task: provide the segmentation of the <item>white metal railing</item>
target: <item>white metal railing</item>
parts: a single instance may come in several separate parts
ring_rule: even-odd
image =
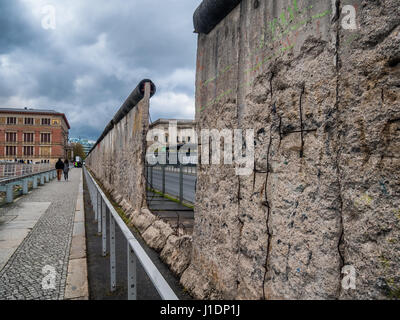
[[[22,175],[13,176],[2,178],[0,178],[0,191],[6,193],[6,203],[12,203],[14,199],[14,187],[18,186],[22,187],[22,194],[27,195],[29,190],[28,187],[28,183],[31,182],[32,184],[32,188],[34,189],[38,188],[38,184],[43,185],[56,177],[56,169],[52,169],[48,170],[42,170],[38,172],[33,172],[27,173],[27,172]]]
[[[38,173],[50,170],[54,168],[54,165],[47,163],[33,164],[11,163],[0,163],[0,178],[5,178],[23,176],[29,174]]]
[[[98,233],[102,235],[102,254],[104,258],[107,254],[107,222],[106,215],[108,211],[110,224],[109,228],[110,230],[109,248],[110,254],[110,283],[112,293],[116,288],[116,262],[115,239],[115,225],[118,225],[127,242],[127,274],[128,300],[136,300],[137,296],[136,274],[137,268],[137,261],[138,259],[159,294],[163,300],[178,300],[178,298],[137,240],[109,201],[88,170],[83,167],[91,202],[95,213],[95,220],[98,224]]]

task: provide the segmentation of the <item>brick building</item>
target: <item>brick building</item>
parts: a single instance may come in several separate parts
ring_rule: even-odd
[[[69,124],[65,114],[50,110],[4,108],[0,108],[0,161],[11,161],[16,160],[32,161],[33,163],[44,162],[54,163],[60,158],[64,159],[67,155]]]

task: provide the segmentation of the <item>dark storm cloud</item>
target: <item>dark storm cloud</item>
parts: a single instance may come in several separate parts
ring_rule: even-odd
[[[0,107],[20,107],[47,108],[51,106],[66,113],[72,127],[70,135],[96,139],[105,125],[141,79],[150,77],[157,85],[157,93],[152,102],[151,113],[153,121],[159,117],[172,117],[185,118],[193,116],[194,77],[196,37],[193,33],[192,14],[201,1],[179,0],[163,1],[159,0],[135,1],[116,0],[112,1],[62,1],[21,0],[17,1],[0,1],[0,27],[2,31],[0,39]],[[53,5],[56,10],[56,30],[44,30],[41,25],[43,15],[41,11],[44,5]]]
[[[0,43],[0,54],[8,52],[14,48],[22,45],[24,46],[32,41],[32,39],[36,38],[36,34],[31,27],[27,21],[26,16],[23,12],[23,8],[19,2],[15,1],[0,1],[0,28],[1,32]]]

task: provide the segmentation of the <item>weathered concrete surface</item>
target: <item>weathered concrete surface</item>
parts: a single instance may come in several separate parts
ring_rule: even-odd
[[[184,233],[183,229],[178,229],[174,230],[169,223],[158,218],[147,209],[143,208],[139,211],[133,212],[130,222],[136,227],[145,242],[152,248],[158,252],[160,252],[160,257],[176,275],[180,276],[185,271],[189,264],[191,258],[192,244],[192,237]]]
[[[147,82],[144,96],[132,110],[113,127],[89,155],[86,161],[86,165],[109,193],[115,202],[119,204],[129,220],[128,224],[135,227],[149,246],[159,252],[163,250],[169,238],[174,232],[170,225],[157,218],[154,214],[147,209],[146,197],[145,168],[146,137],[149,125],[148,120],[149,112],[150,86]],[[192,250],[185,244],[185,250],[175,250],[173,258],[169,259],[167,263],[175,273],[180,274],[187,266],[188,253]],[[182,262],[177,256],[182,253]]]
[[[243,0],[209,35],[199,34],[196,85],[196,120],[199,128],[232,129],[255,129],[255,170],[251,176],[236,176],[233,167],[228,165],[199,165],[191,264],[182,276],[181,282],[196,298],[254,299],[388,299],[400,289],[400,183],[400,103],[400,12],[398,0],[370,1],[312,1],[263,1]],[[341,273],[343,265],[353,265],[356,271],[356,289],[343,290]],[[346,4],[356,7],[357,30],[343,29],[342,23],[347,14],[341,10]]]
[[[84,235],[82,236],[73,236],[71,244],[70,257],[70,259],[78,259],[86,257],[86,249],[84,243],[85,245],[85,237]]]
[[[172,235],[174,231],[173,230],[168,223],[164,222],[160,220],[156,220],[153,224],[149,226],[145,232],[142,235],[143,238],[149,246],[158,252],[160,252],[164,247],[166,243],[168,238]]]
[[[141,210],[136,211],[132,214],[131,221],[134,226],[138,229],[140,233],[144,233],[150,226],[152,224],[156,221],[156,217],[147,209],[143,209]]]
[[[88,300],[89,296],[87,263],[86,246],[85,220],[84,215],[83,188],[82,174],[81,174],[79,187],[79,191],[76,204],[74,222],[68,267],[68,271],[65,290],[64,299],[69,300]]]
[[[146,139],[149,123],[149,113],[150,83],[146,83],[144,98],[120,121],[111,130],[89,155],[86,161],[87,166],[101,182],[106,190],[110,192],[115,200],[120,204],[123,200],[125,204],[129,204],[133,209],[138,210],[146,206],[146,196],[144,172],[146,145]]]
[[[88,291],[87,270],[87,266],[86,257],[81,259],[73,259],[69,261],[67,280],[65,292],[65,299],[70,300],[88,300]]]
[[[160,255],[161,259],[167,264],[176,275],[180,276],[186,269],[190,263],[192,246],[192,237],[188,235],[178,236],[174,235],[170,235]]]

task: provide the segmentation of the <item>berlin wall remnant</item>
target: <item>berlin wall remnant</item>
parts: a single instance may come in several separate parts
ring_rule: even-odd
[[[161,258],[177,276],[180,276],[189,264],[191,248],[191,237],[185,234],[181,235],[179,230],[172,230],[171,226],[154,215],[147,209],[146,196],[145,166],[146,138],[149,128],[149,111],[150,97],[156,92],[156,86],[148,79],[141,81],[108,124],[92,149],[86,160],[86,165],[118,204],[122,207],[128,219],[128,225],[134,225],[147,244],[152,248],[160,253]]]
[[[115,200],[120,203],[124,201],[135,211],[147,206],[146,201],[145,165],[146,137],[148,131],[149,121],[149,102],[150,98],[155,92],[155,85],[149,80],[143,80],[139,84],[132,92],[107,126],[88,156],[85,163],[88,167],[102,183],[105,188],[110,192]]]
[[[400,69],[400,8],[397,0],[368,1],[360,0],[279,0],[243,0],[232,10],[230,1],[205,1],[202,8],[213,2],[219,10],[209,28],[204,26],[200,6],[194,19],[198,35],[196,86],[196,119],[199,129],[255,129],[255,169],[251,176],[236,176],[234,166],[199,164],[191,263],[181,277],[182,284],[197,298],[228,299],[383,299],[399,297],[400,285]],[[344,265],[355,269],[355,290],[344,285]],[[225,18],[219,11],[226,5]]]
[[[201,33],[208,34],[223,18],[239,4],[241,0],[217,1],[211,0],[207,0],[202,2],[196,10],[193,17],[194,28],[196,33]]]

